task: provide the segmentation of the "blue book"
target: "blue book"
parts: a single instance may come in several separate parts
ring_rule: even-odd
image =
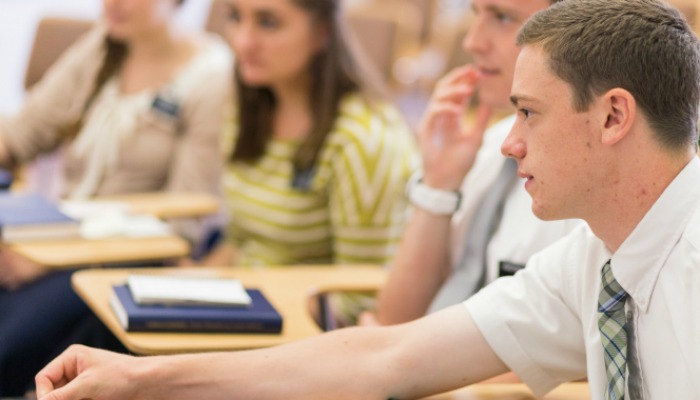
[[[164,304],[156,305],[140,305],[135,302],[127,285],[115,285],[110,300],[110,304],[120,323],[126,331],[135,332],[211,332],[276,334],[281,332],[283,323],[281,316],[259,289],[246,289],[253,303],[248,307],[196,306],[172,306]]]
[[[4,242],[15,242],[33,240],[43,240],[79,237],[80,233],[80,222],[62,213],[58,207],[43,197],[36,194],[18,194],[7,192],[0,192],[0,236]]]

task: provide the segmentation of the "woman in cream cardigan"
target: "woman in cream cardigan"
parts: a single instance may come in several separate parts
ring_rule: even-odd
[[[94,196],[164,190],[218,193],[222,164],[219,160],[222,107],[229,95],[226,83],[230,78],[232,56],[223,42],[207,35],[182,32],[174,23],[174,16],[183,0],[104,0],[104,20],[71,47],[32,90],[19,114],[0,119],[0,166],[11,168],[29,162],[40,154],[63,147],[64,197],[75,200]],[[68,272],[48,272],[5,248],[0,254],[0,397],[23,394],[41,365],[58,351],[75,325],[91,313],[71,291]],[[175,227],[195,243],[203,234],[202,227],[184,223]]]

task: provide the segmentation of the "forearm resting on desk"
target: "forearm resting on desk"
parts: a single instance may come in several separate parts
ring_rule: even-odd
[[[40,400],[69,400],[87,398],[132,399],[262,399],[394,399],[416,398],[453,389],[506,371],[506,367],[488,346],[463,306],[456,306],[409,324],[374,328],[348,328],[279,347],[239,352],[135,358],[74,346],[38,374],[37,387]]]

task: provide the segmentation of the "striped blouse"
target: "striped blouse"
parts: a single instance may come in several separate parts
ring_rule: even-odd
[[[406,182],[417,162],[417,154],[413,136],[395,109],[387,105],[376,105],[371,108],[357,95],[350,95],[342,101],[339,116],[322,149],[313,175],[305,190],[292,187],[293,173],[293,159],[300,141],[285,139],[271,139],[263,156],[254,163],[229,163],[224,178],[224,187],[230,218],[227,230],[227,238],[237,249],[236,265],[271,265],[329,263],[365,263],[386,264],[391,258],[400,240],[406,217],[407,200],[404,189]],[[230,132],[229,138],[232,142],[236,132]]]

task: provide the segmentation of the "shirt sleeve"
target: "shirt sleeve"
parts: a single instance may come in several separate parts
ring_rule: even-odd
[[[332,227],[334,263],[360,263],[387,264],[393,255],[400,240],[406,218],[407,200],[405,194],[405,185],[414,166],[416,153],[413,139],[407,127],[400,118],[390,113],[368,112],[343,113],[336,127],[338,131],[330,145],[335,147],[332,159],[333,178],[330,186],[329,203]]]
[[[573,254],[580,254],[572,249],[571,235],[531,258],[526,268],[513,276],[498,279],[468,300],[464,304],[486,340],[502,361],[540,396],[562,383],[586,377],[585,337],[576,302],[576,290],[572,284],[571,273],[575,268],[580,268],[581,259],[577,260]]]
[[[215,59],[216,63],[207,65],[207,69],[198,74],[200,78],[185,95],[182,101],[183,117],[181,123],[181,129],[175,150],[174,157],[170,164],[166,189],[173,192],[197,192],[210,193],[221,199],[221,181],[224,161],[221,148],[225,109],[229,101],[232,71],[230,57],[225,55]],[[195,243],[209,231],[223,225],[222,215],[218,215],[205,219],[187,219],[172,221],[177,231]]]
[[[15,162],[22,163],[30,161],[40,154],[54,150],[60,145],[69,127],[75,126],[83,112],[86,100],[94,84],[95,77],[101,65],[104,53],[103,44],[105,35],[103,27],[97,26],[69,47],[43,77],[30,91],[21,109],[17,114],[0,120],[0,134]]]

